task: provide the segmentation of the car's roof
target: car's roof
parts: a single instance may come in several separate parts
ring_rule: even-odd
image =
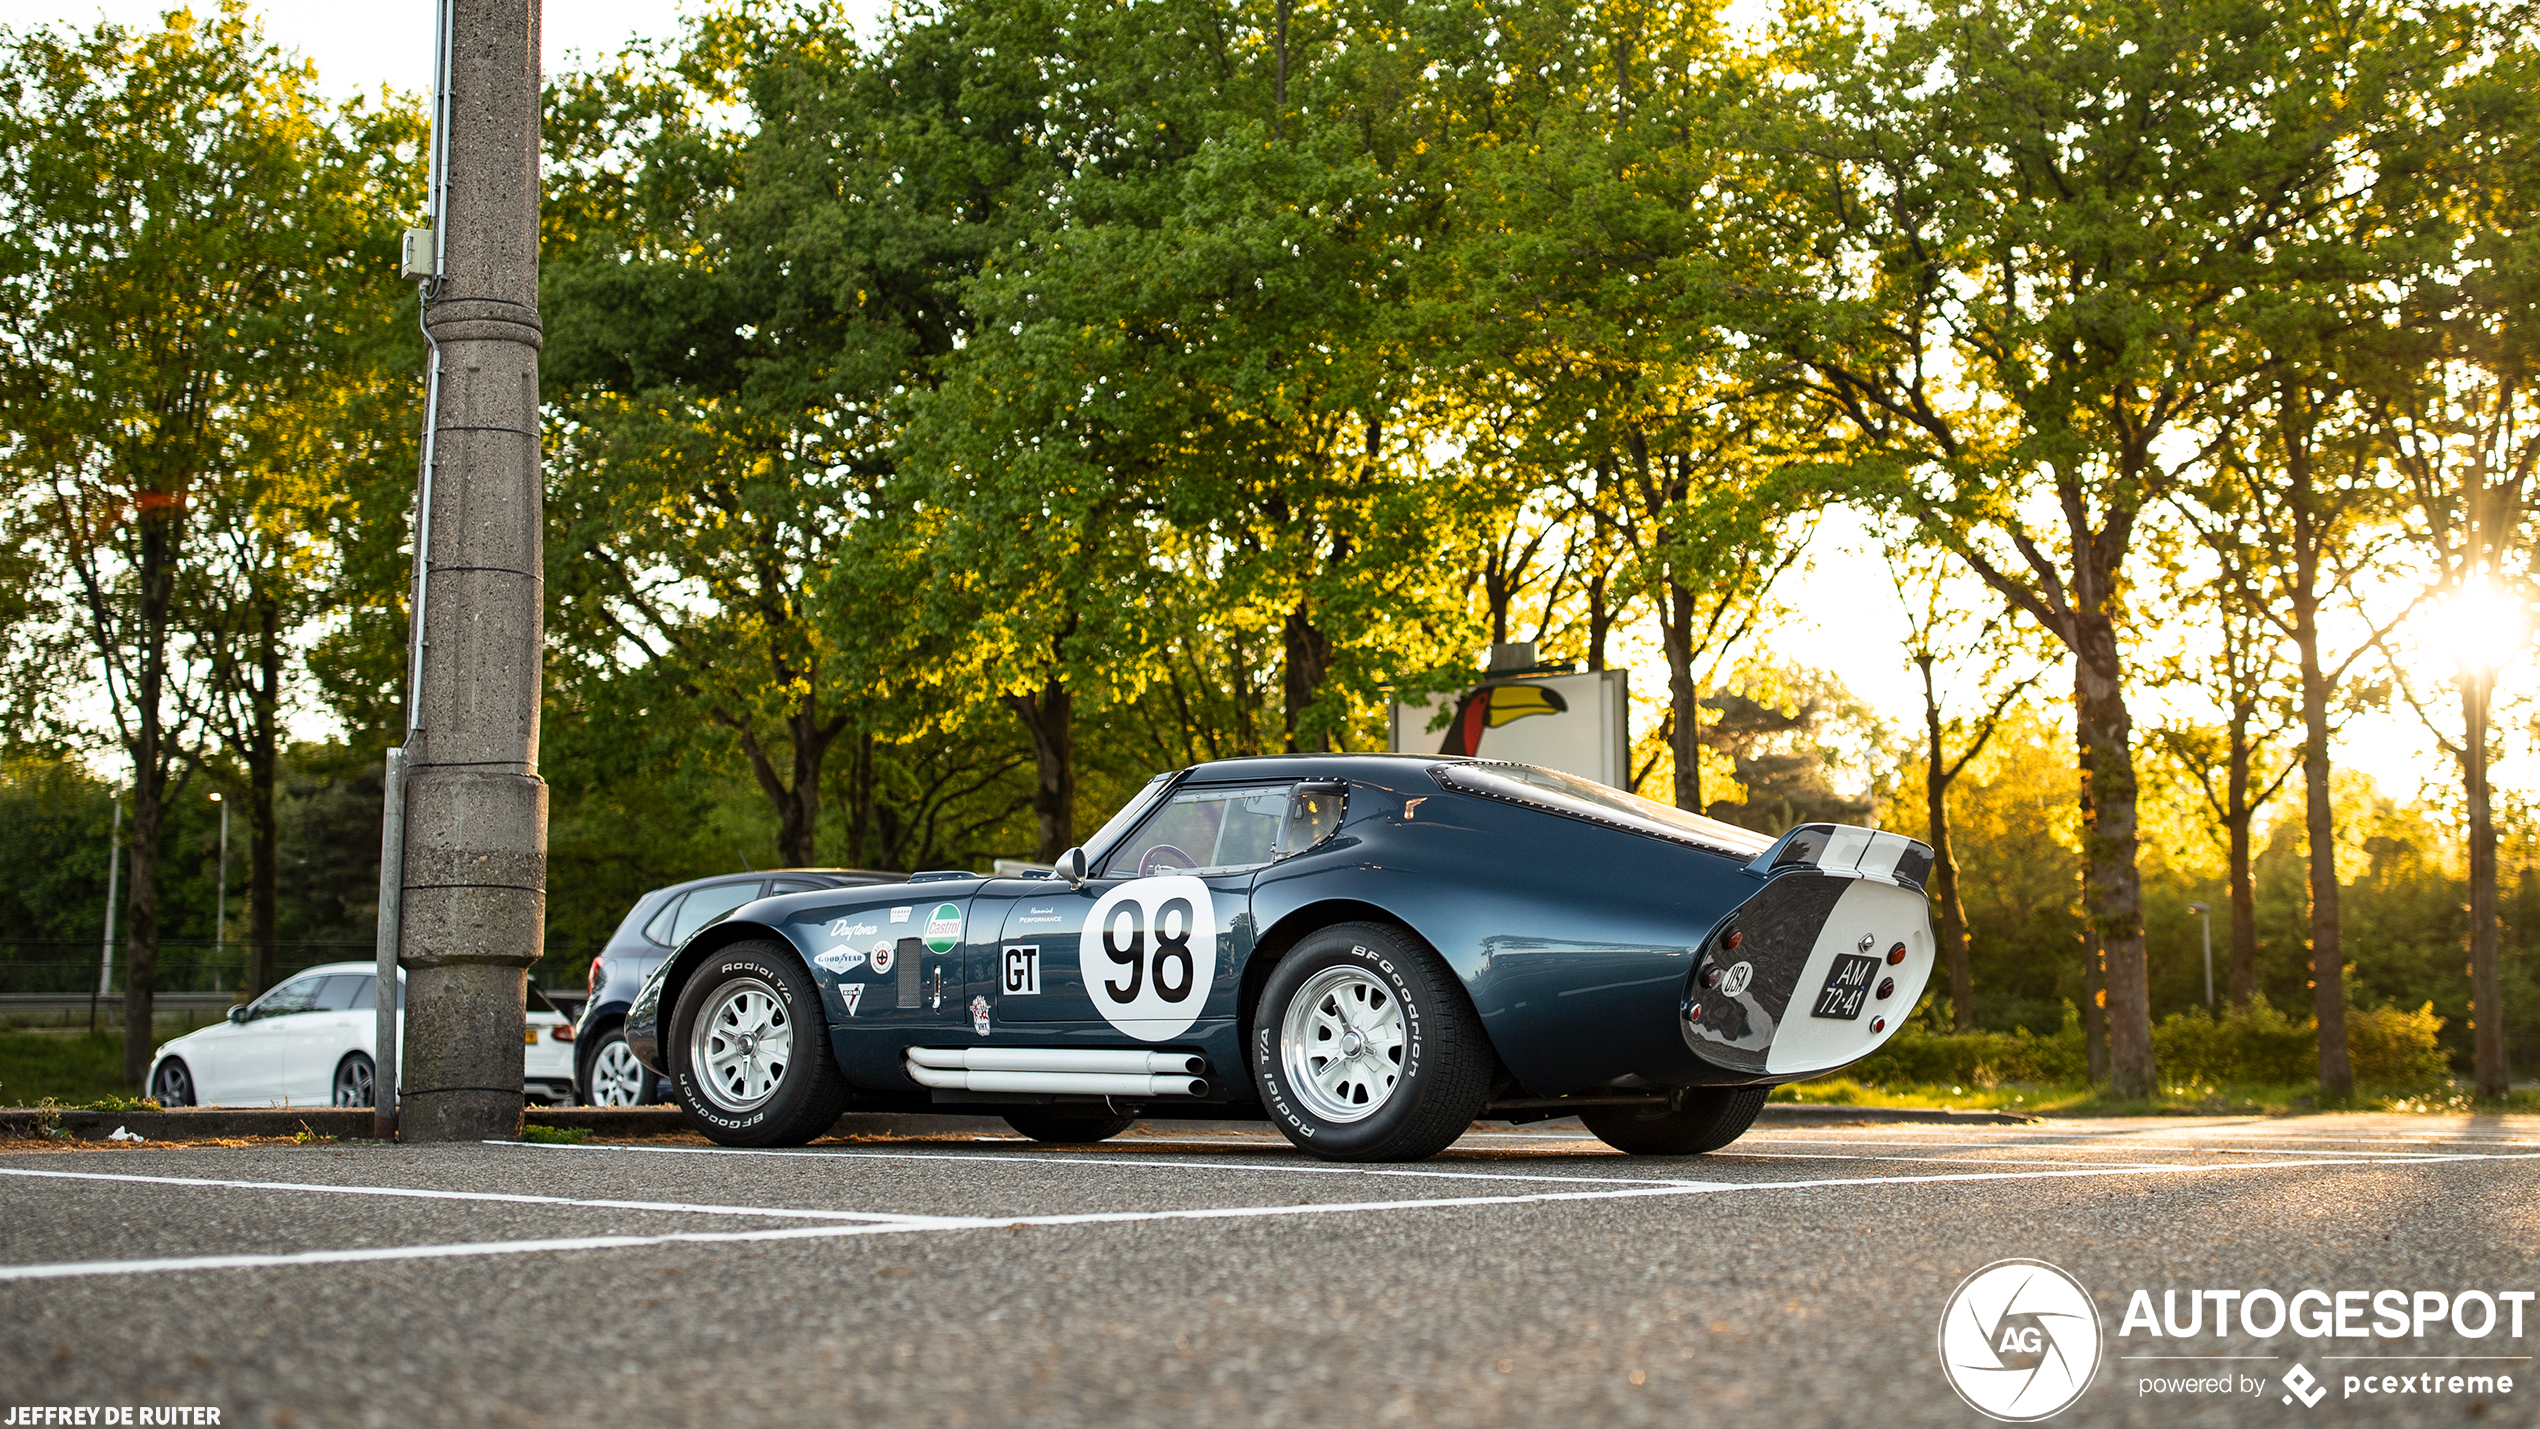
[[[1413,753],[1284,753],[1255,756],[1244,756],[1206,762],[1191,767],[1189,778],[1193,783],[1204,783],[1295,778],[1371,776],[1397,774],[1407,767],[1464,762],[1460,757]]]
[[[901,881],[907,875],[868,870],[837,868],[776,868],[767,870],[746,870],[705,876],[649,890],[645,897],[684,891],[698,887],[774,877],[790,877],[814,879],[833,886],[850,886]]]
[[[338,962],[318,965],[296,971],[280,981],[287,981],[293,978],[314,974],[343,974],[376,973],[377,964],[374,960]]]

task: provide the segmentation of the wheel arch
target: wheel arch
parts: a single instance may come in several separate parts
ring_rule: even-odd
[[[1303,939],[1326,928],[1353,922],[1383,923],[1400,929],[1437,955],[1439,948],[1411,919],[1388,907],[1357,898],[1330,897],[1297,906],[1257,936],[1240,978],[1236,1011],[1239,1037],[1248,1045],[1262,991],[1277,964]],[[1465,979],[1457,971],[1456,981],[1461,984]]]
[[[809,960],[800,947],[777,926],[756,921],[727,919],[700,930],[665,962],[622,1017],[629,1044],[643,1063],[659,1075],[671,1075],[661,1043],[672,1011],[695,969],[716,951],[739,942],[765,938],[786,949],[809,966]]]

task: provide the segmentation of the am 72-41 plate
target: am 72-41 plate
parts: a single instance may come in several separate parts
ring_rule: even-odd
[[[1838,956],[1811,1010],[1811,1016],[1842,1020],[1858,1020],[1879,963],[1875,957],[1849,954]]]

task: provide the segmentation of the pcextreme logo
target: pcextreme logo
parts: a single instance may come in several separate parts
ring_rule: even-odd
[[[2066,1272],[2041,1260],[2009,1259],[1986,1266],[1961,1281],[1944,1308],[1937,1341],[1944,1372],[1954,1390],[1977,1412],[2003,1422],[2032,1422],[2053,1417],[2072,1405],[2092,1382],[2100,1362],[2102,1337],[2098,1313],[2087,1291]]]

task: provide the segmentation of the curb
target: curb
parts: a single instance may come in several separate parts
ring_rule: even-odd
[[[1934,1109],[1767,1102],[1758,1118],[1757,1125],[1784,1125],[1807,1126],[1853,1124],[2031,1125],[2041,1124],[2045,1118],[2033,1115],[1994,1111],[1961,1111]]]

